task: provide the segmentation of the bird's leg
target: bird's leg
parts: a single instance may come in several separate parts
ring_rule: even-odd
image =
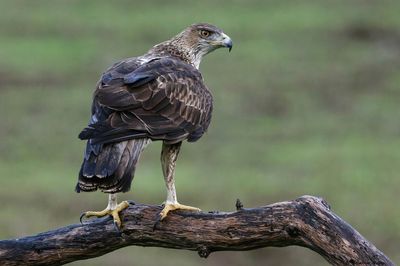
[[[180,210],[200,211],[200,209],[193,207],[179,204],[177,200],[176,192],[174,182],[174,178],[176,162],[178,155],[180,150],[181,142],[174,144],[167,144],[163,143],[161,155],[161,160],[162,168],[167,190],[167,198],[163,209],[160,213],[160,220],[162,220],[167,216],[170,211],[175,210],[182,209]]]
[[[121,220],[119,216],[119,212],[120,212],[129,206],[129,204],[127,201],[123,201],[119,204],[117,204],[117,195],[115,194],[109,194],[109,198],[107,208],[101,211],[88,211],[82,214],[80,219],[82,220],[83,217],[87,218],[92,217],[102,217],[107,215],[111,215],[113,217],[114,223],[119,229],[121,226]]]

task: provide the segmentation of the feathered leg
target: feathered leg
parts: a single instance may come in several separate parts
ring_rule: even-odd
[[[161,155],[161,160],[162,168],[167,190],[167,198],[165,202],[165,205],[163,209],[160,213],[160,220],[162,220],[167,216],[170,211],[175,210],[182,209],[180,210],[200,211],[200,209],[193,207],[179,204],[177,200],[176,192],[174,182],[174,178],[176,162],[178,155],[180,150],[181,142],[175,144],[167,144],[163,143]]]
[[[121,225],[121,220],[119,216],[119,212],[120,212],[129,206],[129,204],[127,201],[123,201],[119,204],[117,204],[117,195],[115,194],[109,194],[109,200],[106,209],[96,212],[98,211],[88,211],[82,214],[80,218],[81,222],[83,217],[87,218],[94,217],[102,217],[107,215],[111,215],[113,217],[114,223],[119,229]]]

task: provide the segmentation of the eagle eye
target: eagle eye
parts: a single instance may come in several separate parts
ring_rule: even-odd
[[[211,33],[210,32],[210,31],[205,30],[201,30],[200,33],[201,37],[205,38],[209,37]]]

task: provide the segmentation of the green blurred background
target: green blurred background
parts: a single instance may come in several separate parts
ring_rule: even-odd
[[[118,59],[142,54],[153,45],[169,38],[194,22],[207,22],[219,25],[234,41],[234,48],[231,54],[221,49],[206,57],[201,66],[202,73],[215,98],[214,117],[208,133],[196,144],[184,144],[177,168],[177,190],[180,201],[207,210],[233,211],[236,198],[240,198],[248,208],[291,199],[306,194],[322,196],[329,202],[334,210],[393,260],[400,264],[400,216],[397,197],[400,187],[400,125],[399,121],[400,45],[400,1],[357,1],[220,1],[1,1],[0,32],[0,197],[0,239],[33,234],[77,222],[80,212],[91,209],[104,209],[108,197],[100,192],[75,194],[74,188],[85,144],[76,137],[88,121],[93,88],[102,71]],[[193,252],[131,246],[96,259],[76,262],[71,265],[327,265],[323,258],[301,247],[269,248],[254,251],[213,253],[206,261]],[[137,171],[132,191],[121,197],[149,204],[160,204],[165,198],[165,189],[159,162],[160,143],[153,143],[144,153]]]

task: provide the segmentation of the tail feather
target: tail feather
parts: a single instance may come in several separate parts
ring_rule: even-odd
[[[141,153],[150,140],[146,138],[140,138],[116,143],[104,144],[100,151],[96,155],[93,151],[87,156],[85,156],[79,175],[79,179],[76,188],[76,192],[85,191],[94,191],[98,189],[104,192],[111,193],[124,192],[129,191],[137,163]],[[88,149],[90,145],[89,143],[87,149]]]
[[[122,155],[128,144],[124,142],[120,142],[122,143],[116,143],[111,145],[107,145],[105,146],[103,151],[97,156],[95,172],[94,175],[100,178],[106,177],[112,175],[116,170],[120,163],[120,162]]]

